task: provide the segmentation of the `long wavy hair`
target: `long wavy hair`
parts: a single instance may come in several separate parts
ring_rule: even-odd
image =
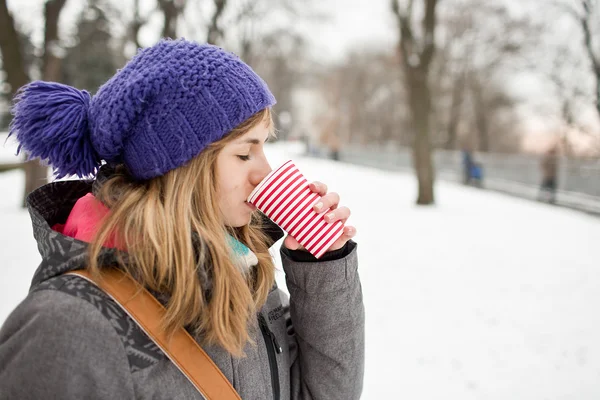
[[[169,297],[162,326],[169,335],[180,327],[185,327],[207,344],[218,344],[235,356],[244,356],[243,347],[251,341],[249,330],[255,323],[255,313],[265,303],[268,293],[274,282],[274,265],[269,251],[270,241],[263,232],[259,215],[253,215],[251,224],[238,228],[225,227],[218,203],[216,180],[216,160],[219,153],[227,143],[238,138],[260,123],[267,124],[273,136],[273,124],[270,109],[267,108],[248,119],[220,140],[211,144],[187,164],[158,177],[142,182],[136,181],[128,175],[125,168],[121,167],[102,184],[96,195],[111,211],[101,224],[89,251],[91,272],[99,277],[101,249],[107,240],[114,239],[127,250],[127,256],[118,258],[120,266],[144,286]],[[228,233],[249,247],[259,259],[258,266],[246,274],[235,265],[227,238]]]

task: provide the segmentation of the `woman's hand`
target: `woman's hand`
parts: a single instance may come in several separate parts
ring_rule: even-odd
[[[309,184],[309,189],[323,197],[321,201],[312,207],[318,213],[329,208],[329,210],[324,217],[325,221],[329,223],[333,223],[340,220],[344,225],[351,214],[350,209],[344,206],[338,208],[340,199],[339,195],[335,192],[327,193],[327,185],[320,182],[314,182]],[[354,237],[356,233],[356,228],[348,225],[343,227],[343,233],[333,244],[327,251],[332,251],[340,249],[345,245],[347,241]],[[288,235],[284,241],[284,246],[291,250],[302,250],[304,249],[294,237]]]

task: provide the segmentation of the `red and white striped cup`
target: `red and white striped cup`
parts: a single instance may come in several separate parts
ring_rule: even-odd
[[[293,162],[289,160],[279,167],[275,169],[264,178],[251,193],[247,201],[254,205],[289,234],[295,238],[302,246],[317,258],[321,257],[342,234],[344,225],[341,221],[330,223],[326,222],[323,217],[330,209],[324,210],[319,213],[314,211],[313,206],[321,199],[320,195],[311,191],[308,182]]]

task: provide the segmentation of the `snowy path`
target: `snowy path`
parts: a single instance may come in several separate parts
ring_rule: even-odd
[[[367,361],[363,399],[567,399],[588,400],[600,398],[600,249],[600,220],[580,213],[441,182],[437,186],[437,207],[419,208],[413,206],[415,187],[412,176],[320,160],[302,158],[279,147],[271,147],[272,166],[291,157],[308,178],[321,180],[341,194],[343,203],[353,209],[351,223],[358,228],[360,266],[367,316]],[[0,277],[0,321],[4,320],[10,311],[24,296],[39,259],[26,213],[18,208],[22,186],[20,172],[0,174],[0,219],[4,228],[0,234],[4,257]]]

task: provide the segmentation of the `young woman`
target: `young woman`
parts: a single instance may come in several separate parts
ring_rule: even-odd
[[[58,176],[95,176],[95,180],[59,181],[43,186],[27,198],[42,261],[33,278],[29,295],[13,312],[0,329],[0,399],[203,399],[202,395],[117,304],[92,282],[64,272],[86,269],[97,275],[106,267],[119,267],[150,291],[167,308],[162,327],[168,334],[183,326],[203,348],[243,399],[357,399],[361,395],[364,359],[364,316],[353,227],[347,225],[342,236],[319,261],[301,249],[294,237],[286,237],[281,254],[290,296],[290,313],[274,283],[274,266],[268,250],[284,233],[244,200],[271,169],[262,150],[273,129],[270,108],[276,102],[265,83],[241,60],[217,47],[180,40],[165,40],[141,52],[93,95],[64,85],[37,81],[23,88],[17,100],[11,132],[30,156],[47,160]],[[340,197],[316,181],[310,188],[323,196],[323,207],[334,208],[332,222],[349,218],[350,210],[338,206]]]

